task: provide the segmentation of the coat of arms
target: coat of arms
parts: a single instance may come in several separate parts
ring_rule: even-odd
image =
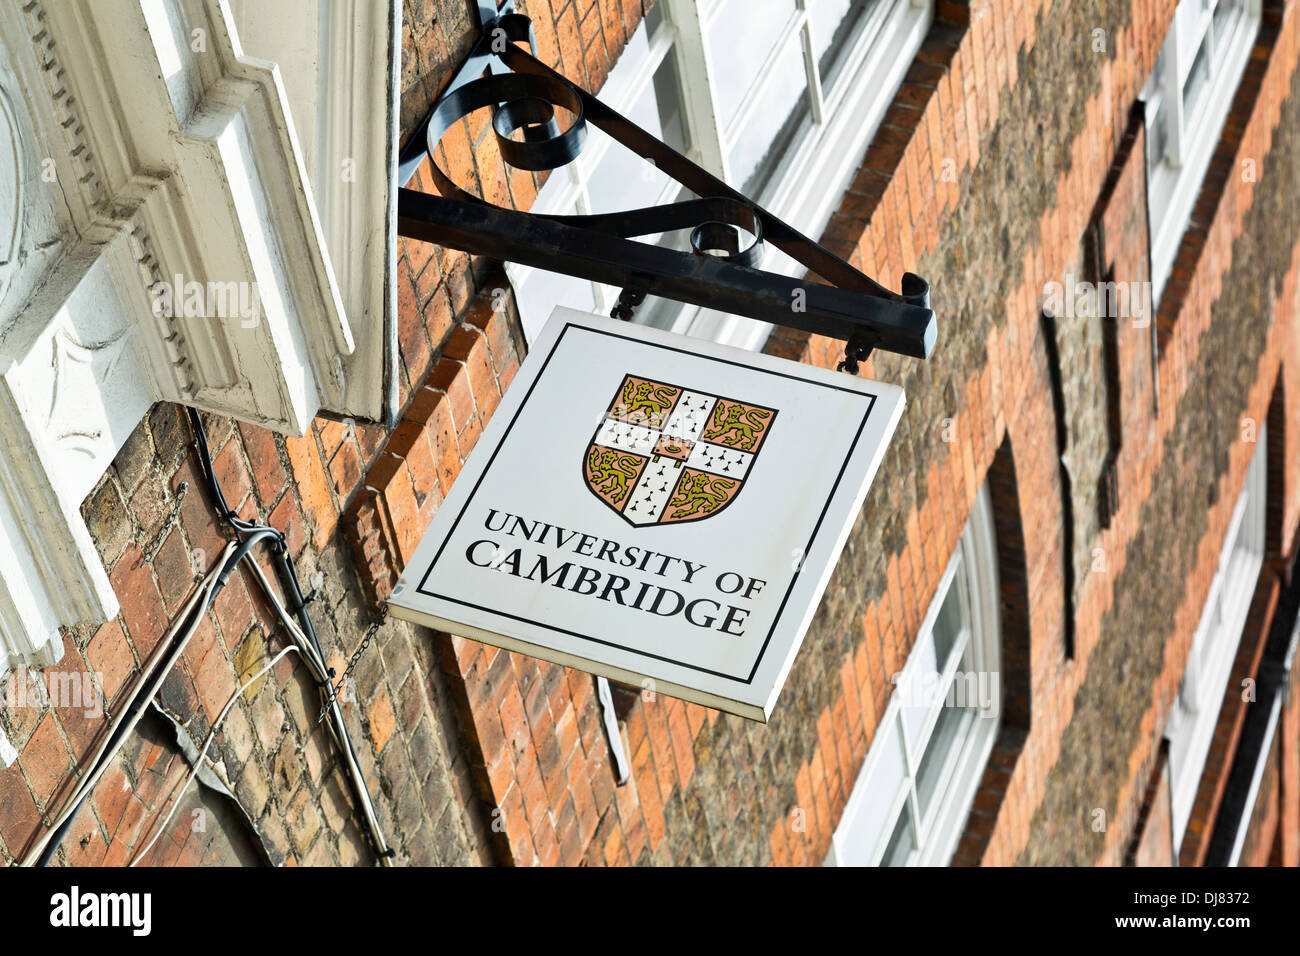
[[[627,374],[623,380],[585,453],[583,471],[586,484],[597,497],[635,526],[701,520],[717,514],[738,496],[778,412],[774,409]]]

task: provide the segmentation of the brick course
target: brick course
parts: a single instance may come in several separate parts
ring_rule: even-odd
[[[931,278],[941,331],[935,356],[924,363],[878,353],[863,374],[904,385],[909,406],[790,675],[773,721],[765,726],[634,689],[619,694],[632,781],[618,788],[590,676],[389,620],[360,664],[343,710],[399,862],[611,865],[689,863],[807,865],[821,863],[915,634],[985,476],[994,479],[1009,694],[1005,721],[959,851],[958,863],[1122,863],[1140,820],[1168,714],[1251,449],[1236,438],[1240,417],[1266,418],[1289,463],[1296,450],[1300,221],[1295,215],[1299,26],[1294,4],[1266,3],[1265,23],[1158,315],[1154,381],[1149,329],[1117,329],[1122,444],[1116,466],[1120,506],[1106,529],[1093,522],[1095,479],[1085,478],[1064,510],[1049,357],[1039,317],[1043,285],[1080,269],[1082,236],[1100,218],[1115,279],[1147,278],[1140,144],[1132,145],[1131,107],[1152,66],[1176,4],[1171,0],[945,2],[825,236],[827,246],[888,284],[909,269]],[[509,285],[495,263],[401,239],[397,269],[402,413],[394,429],[321,419],[300,439],[205,416],[217,469],[232,508],[287,529],[323,646],[340,673],[519,368],[525,349]],[[68,632],[64,667],[102,671],[110,702],[126,688],[225,539],[200,476],[184,416],[160,404],[134,433],[82,508],[123,606],[118,618],[86,633]],[[178,825],[204,796],[192,790],[153,862],[371,863],[304,669],[289,658],[234,708],[213,752],[249,817],[195,832]],[[286,641],[255,581],[239,570],[163,695],[163,703],[198,742],[232,691]],[[14,859],[52,813],[105,722],[40,706],[0,711],[21,761],[0,774],[0,857]],[[96,790],[59,855],[64,862],[122,862],[141,846],[186,764],[165,736],[135,741]],[[645,11],[638,0],[528,0],[542,59],[589,88],[598,89]],[[475,38],[469,6],[446,0],[404,0],[401,127],[409,133]],[[438,158],[457,181],[505,205],[528,208],[540,178],[503,169],[479,115],[444,136]],[[1260,812],[1252,859],[1300,857],[1295,694],[1282,721],[1274,813]],[[1080,445],[1099,449],[1104,422],[1082,362],[1098,352],[1068,323],[1058,329],[1066,407]],[[834,368],[840,343],[778,330],[768,352]],[[1284,479],[1275,540],[1291,542],[1300,519],[1300,494]],[[1215,794],[1201,801],[1197,835],[1213,820]],[[1258,181],[1231,175],[1241,158],[1255,159]],[[1216,761],[1231,763],[1228,712]],[[1242,641],[1241,674],[1261,643]],[[1065,554],[1065,523],[1073,522],[1074,555]],[[1095,808],[1106,810],[1106,831],[1091,828]]]

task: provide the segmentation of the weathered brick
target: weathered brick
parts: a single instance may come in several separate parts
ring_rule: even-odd
[[[35,797],[45,806],[71,768],[72,760],[65,743],[57,727],[55,717],[47,713],[40,721],[20,756],[19,765],[29,782]],[[12,775],[12,769],[5,772]]]
[[[337,518],[327,476],[313,435],[309,433],[305,438],[286,437],[285,443],[304,513],[312,532],[312,540],[317,548],[321,548],[336,526]]]
[[[94,492],[90,495],[82,506],[81,513],[92,536],[95,541],[104,565],[111,568],[131,538],[132,523],[117,483],[110,475],[105,478]]]
[[[86,661],[99,678],[101,688],[107,701],[112,702],[134,669],[134,658],[119,621],[115,619],[100,626],[86,647]]]
[[[395,728],[395,716],[390,698],[386,687],[381,684],[366,705],[367,720],[371,737],[377,753],[382,753],[392,736]]]
[[[251,473],[259,500],[264,507],[270,506],[276,499],[287,480],[274,434],[268,430],[240,422],[237,427],[251,468]]]
[[[454,426],[457,432],[462,431],[476,416],[476,408],[469,379],[464,364],[450,359],[442,359],[435,367],[428,380],[428,386],[447,395],[448,409],[451,414]]]
[[[110,580],[119,599],[122,618],[134,646],[141,660],[146,659],[169,627],[170,622],[150,568],[143,560],[143,555],[138,546],[133,543],[124,553],[110,576]]]

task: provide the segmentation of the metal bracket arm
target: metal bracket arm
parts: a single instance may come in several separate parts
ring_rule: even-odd
[[[485,20],[483,37],[400,155],[401,176],[408,180],[427,156],[437,196],[401,187],[397,198],[399,235],[625,288],[847,341],[845,368],[853,372],[872,347],[924,359],[932,352],[937,332],[926,280],[906,272],[900,294],[890,291],[776,217],[554,71],[516,44],[533,46],[531,21],[507,7],[495,19]],[[584,216],[547,216],[493,206],[454,183],[436,160],[440,137],[464,116],[481,108],[493,109],[492,128],[505,163],[521,170],[551,170],[572,161],[581,150],[589,122],[700,197],[661,206]],[[821,278],[794,278],[758,268],[767,241]],[[688,229],[689,253],[638,239]],[[562,111],[570,117],[562,131],[557,116]]]

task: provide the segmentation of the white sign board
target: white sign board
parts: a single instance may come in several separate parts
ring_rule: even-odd
[[[767,720],[904,406],[902,389],[836,372],[558,307],[482,435],[388,601],[396,617],[762,721]]]

